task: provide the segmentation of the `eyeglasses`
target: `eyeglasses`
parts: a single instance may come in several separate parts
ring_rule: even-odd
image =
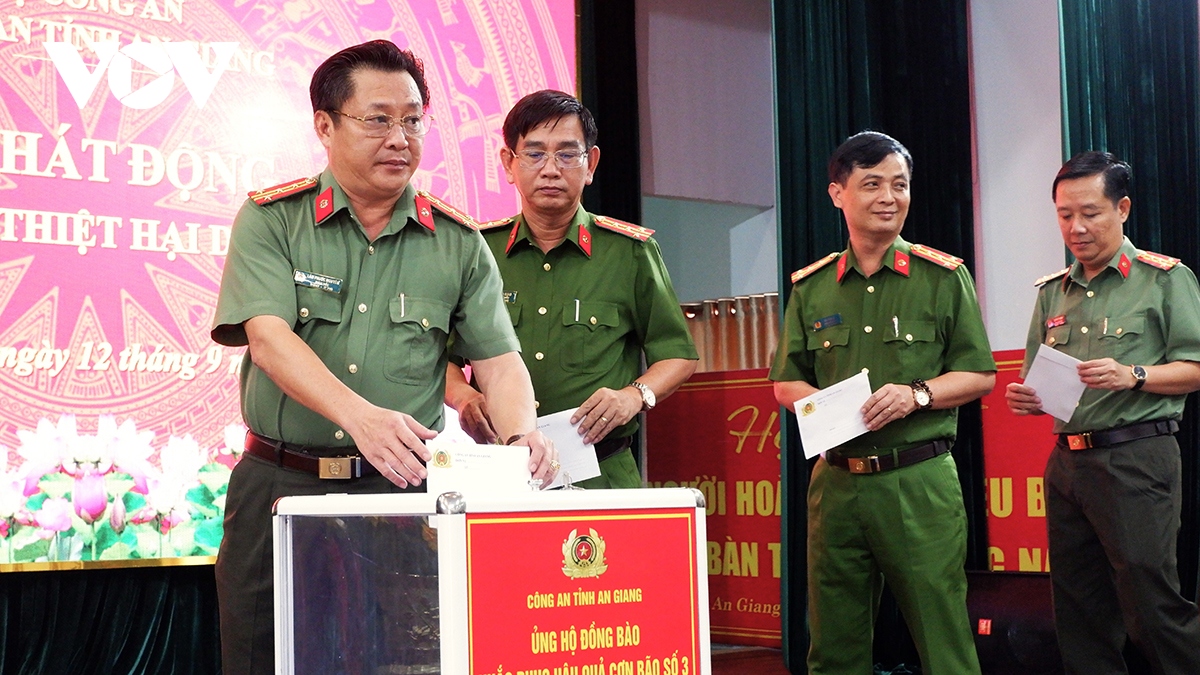
[[[514,153],[518,159],[520,166],[525,169],[534,170],[543,168],[552,156],[560,169],[572,169],[581,167],[587,162],[587,153],[577,150],[563,150],[552,153],[533,150],[526,150]]]
[[[365,132],[368,137],[386,137],[391,131],[394,126],[398,124],[406,137],[424,137],[430,129],[434,120],[433,116],[428,114],[412,115],[399,118],[384,114],[365,117],[351,115],[333,109],[331,112],[360,121],[365,126]]]

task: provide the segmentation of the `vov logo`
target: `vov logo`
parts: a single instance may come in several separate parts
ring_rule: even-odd
[[[210,72],[200,57],[198,44],[194,42],[132,43],[122,48],[118,42],[103,42],[90,44],[99,61],[93,70],[89,71],[77,46],[68,42],[46,42],[44,47],[78,106],[81,110],[88,102],[103,76],[107,71],[109,90],[124,106],[136,109],[149,109],[162,103],[172,91],[177,73],[198,107],[203,108],[239,45],[232,42],[209,43],[215,58],[214,69]],[[133,74],[136,63],[139,70],[146,70],[159,76],[137,90],[133,89]]]

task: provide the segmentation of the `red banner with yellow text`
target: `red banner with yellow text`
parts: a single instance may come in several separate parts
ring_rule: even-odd
[[[706,499],[710,632],[715,641],[776,647],[781,646],[780,600],[781,552],[781,516],[779,410],[765,369],[699,373],[647,416],[648,475],[652,487],[690,486],[702,490]]]
[[[1007,350],[993,353],[998,366],[996,386],[982,401],[984,463],[988,514],[989,569],[996,571],[1047,572],[1050,568],[1047,550],[1043,480],[1044,467],[1054,442],[1052,434],[1053,419],[1047,415],[1035,416],[1016,416],[1009,411],[1004,396],[1007,384],[1019,381],[1024,350]]]

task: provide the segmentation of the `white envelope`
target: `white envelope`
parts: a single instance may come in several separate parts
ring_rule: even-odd
[[[457,492],[467,495],[497,495],[530,492],[534,489],[530,484],[531,476],[528,468],[529,448],[524,446],[481,445],[470,442],[445,440],[439,437],[425,443],[432,455],[427,465],[427,491],[432,494],[441,494],[447,492]]]

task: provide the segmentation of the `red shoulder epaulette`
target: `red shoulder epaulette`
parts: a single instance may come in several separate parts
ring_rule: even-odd
[[[432,206],[455,222],[470,229],[478,229],[478,225],[474,218],[462,211],[448,204],[437,197],[423,190],[417,193],[418,197],[427,200]]]
[[[1136,257],[1139,261],[1162,270],[1168,271],[1180,263],[1180,259],[1148,251],[1140,251]]]
[[[913,244],[911,247],[911,253],[919,257],[932,262],[947,269],[954,270],[958,268],[964,261],[962,259],[932,248],[919,244]]]
[[[803,268],[792,273],[791,278],[793,284],[798,282],[837,259],[841,252],[833,252]]]
[[[639,241],[646,241],[654,232],[654,230],[611,218],[606,216],[594,216],[595,223],[604,229],[619,233]]]
[[[507,226],[512,224],[516,217],[515,215],[509,217],[490,221],[478,224],[478,229],[481,231],[485,231]]]
[[[249,192],[248,197],[258,205],[265,205],[282,198],[306,191],[317,186],[319,181],[317,177],[309,177],[295,180],[275,186],[256,191]]]
[[[1041,277],[1035,281],[1035,287],[1040,287],[1051,281],[1061,277],[1069,272],[1072,266],[1067,266],[1061,270]]]

